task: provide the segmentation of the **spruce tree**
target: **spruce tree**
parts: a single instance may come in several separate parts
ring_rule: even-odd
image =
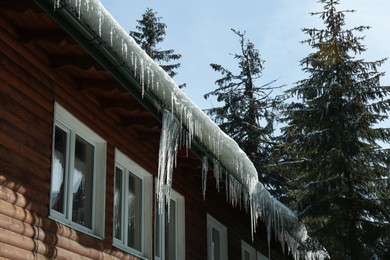
[[[296,100],[286,106],[285,115],[287,125],[283,128],[284,146],[287,155],[282,166],[290,180],[289,186],[294,203],[292,207],[296,209],[300,218],[306,225],[311,236],[317,239],[328,251],[332,259],[389,259],[390,237],[389,225],[390,221],[389,198],[389,151],[380,146],[380,142],[390,143],[390,129],[377,125],[387,119],[390,111],[389,87],[380,85],[380,79],[383,74],[377,70],[386,59],[370,62],[354,57],[361,54],[367,49],[362,43],[364,37],[354,36],[369,28],[361,26],[345,30],[345,15],[353,11],[340,11],[336,8],[339,4],[340,0],[319,0],[323,7],[323,11],[311,14],[320,17],[324,23],[324,29],[303,29],[308,36],[305,42],[315,50],[301,61],[301,65],[309,77],[297,82],[295,86],[286,92],[289,97]]]
[[[136,31],[130,31],[130,36],[132,36],[136,42],[147,54],[165,70],[170,77],[173,77],[178,74],[175,70],[180,67],[181,63],[167,64],[171,61],[179,60],[181,58],[181,54],[177,54],[173,49],[164,50],[160,50],[158,44],[164,41],[167,27],[165,23],[161,22],[162,17],[158,17],[156,12],[152,8],[147,8],[145,12],[142,16],[142,20],[137,20],[138,25],[136,27]],[[178,87],[183,87],[186,85],[183,84]]]
[[[217,86],[215,90],[204,95],[205,99],[211,96],[215,96],[222,106],[208,109],[206,111],[223,131],[233,138],[254,164],[259,174],[259,178],[274,195],[280,198],[282,194],[282,184],[284,181],[280,176],[268,169],[268,164],[272,155],[275,144],[274,134],[274,124],[276,116],[274,111],[279,101],[270,97],[272,91],[274,87],[272,85],[275,81],[270,82],[260,86],[256,84],[257,80],[262,76],[263,70],[263,61],[258,50],[255,47],[253,43],[245,38],[245,33],[231,29],[239,37],[240,49],[241,53],[233,55],[238,63],[238,73],[236,74],[220,65],[216,64],[209,65],[223,76],[215,82]]]

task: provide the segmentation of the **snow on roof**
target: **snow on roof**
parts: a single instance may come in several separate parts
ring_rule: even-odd
[[[99,0],[45,0],[53,2],[55,12],[54,15],[58,15],[65,10],[77,18],[79,24],[74,26],[82,26],[93,32],[102,42],[100,49],[107,49],[116,54],[132,76],[139,80],[140,85],[139,90],[142,94],[149,93],[155,98],[155,105],[164,110],[162,134],[160,142],[160,159],[159,167],[160,187],[162,191],[164,185],[168,185],[168,197],[173,168],[172,163],[176,154],[171,152],[177,150],[175,143],[183,131],[169,131],[179,126],[179,130],[185,129],[188,145],[195,139],[208,149],[213,158],[211,159],[214,164],[214,175],[219,183],[221,178],[220,169],[225,168],[226,185],[229,190],[229,199],[232,205],[243,202],[250,211],[252,219],[252,233],[256,228],[258,219],[264,221],[267,227],[269,244],[272,230],[283,246],[285,243],[296,260],[303,256],[307,259],[322,259],[327,255],[325,251],[311,252],[301,252],[298,247],[308,238],[306,228],[291,210],[274,198],[270,194],[258,180],[258,174],[253,164],[233,139],[226,135],[199,107],[195,105],[165,72],[162,68],[153,61],[135,42],[102,5]],[[205,164],[202,172],[207,172]]]

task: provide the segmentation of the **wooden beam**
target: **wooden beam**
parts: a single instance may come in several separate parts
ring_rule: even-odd
[[[134,112],[141,112],[139,111],[143,108],[134,100],[122,99],[103,99],[99,102],[101,103],[101,107],[105,110],[114,110],[112,111],[118,110]]]
[[[18,29],[19,39],[20,41],[24,43],[28,43],[37,40],[43,41],[42,40],[48,41],[52,43],[63,45],[66,43],[68,44],[71,43],[73,44],[74,40],[68,35],[63,33],[60,29],[56,28],[50,28],[44,27],[46,28],[32,29],[28,29],[24,28],[22,29]]]
[[[98,93],[105,92],[109,93],[106,95],[110,95],[112,93],[116,92],[123,87],[116,81],[112,79],[104,79],[106,80],[100,79],[95,79],[87,78],[89,79],[73,78],[76,83],[78,88],[83,91],[92,92],[96,92]]]
[[[59,69],[69,66],[76,66],[84,70],[91,70],[95,69],[97,71],[104,71],[104,68],[97,63],[96,62],[91,56],[85,55],[75,55],[67,54],[65,55],[51,55],[50,60],[50,64],[52,68]]]
[[[136,112],[138,113],[134,113],[134,115],[129,114],[125,115],[120,115],[120,121],[122,126],[127,127],[134,125],[142,125],[148,128],[152,129],[159,125],[159,124],[151,114],[147,112]]]
[[[16,10],[19,12],[25,12],[29,10],[33,10],[35,11],[40,10],[37,6],[33,1],[28,1],[19,0],[15,1],[1,1],[0,4],[0,11],[6,10],[9,9]]]

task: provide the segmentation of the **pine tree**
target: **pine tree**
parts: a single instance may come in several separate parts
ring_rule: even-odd
[[[377,126],[387,118],[390,111],[389,87],[380,86],[380,77],[385,75],[377,70],[386,59],[370,62],[354,57],[366,51],[365,46],[361,43],[364,37],[354,36],[369,28],[361,26],[345,30],[345,14],[354,11],[337,11],[340,0],[320,0],[324,7],[323,11],[311,14],[317,15],[324,21],[325,29],[306,29],[302,31],[310,37],[305,42],[315,50],[301,61],[301,65],[309,77],[297,82],[295,86],[286,92],[288,96],[297,100],[286,106],[285,115],[287,124],[282,131],[286,143],[284,147],[288,158],[281,164],[290,181],[291,195],[300,218],[306,225],[311,236],[316,238],[328,251],[332,259],[389,259],[390,238],[389,181],[389,151],[380,146],[379,142],[390,143],[390,129]]]
[[[272,99],[270,95],[273,89],[272,85],[275,81],[270,82],[264,85],[257,86],[256,82],[262,75],[264,62],[261,58],[259,51],[255,48],[254,44],[245,38],[245,33],[231,29],[239,38],[241,53],[233,56],[238,62],[239,73],[235,74],[229,70],[217,64],[209,64],[213,69],[221,74],[223,78],[216,80],[217,89],[204,95],[205,99],[211,96],[215,96],[222,105],[218,107],[211,108],[206,111],[214,120],[222,130],[234,139],[254,164],[259,174],[259,178],[275,196],[279,197],[283,194],[281,184],[284,180],[279,175],[272,173],[267,167],[273,152],[275,144],[274,135],[274,123],[276,116],[273,110],[280,102],[276,99]]]
[[[181,54],[176,54],[173,49],[165,50],[160,50],[158,44],[164,41],[167,27],[165,23],[161,22],[162,18],[157,16],[157,12],[153,11],[153,9],[147,8],[145,12],[142,16],[142,20],[137,20],[138,25],[136,27],[136,31],[130,31],[130,36],[133,37],[137,44],[139,44],[144,51],[165,70],[170,77],[174,77],[178,73],[174,71],[180,67],[181,63],[170,64],[166,64],[173,60],[178,60],[181,58]],[[185,85],[184,83],[178,87],[184,87]]]

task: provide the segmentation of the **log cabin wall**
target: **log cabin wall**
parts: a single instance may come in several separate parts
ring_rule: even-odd
[[[15,259],[45,259],[49,258],[68,259],[139,259],[113,246],[113,212],[115,147],[155,176],[157,172],[159,140],[161,129],[161,123],[140,104],[102,67],[76,42],[51,20],[48,15],[31,1],[27,0],[1,1],[0,6],[0,257]],[[73,115],[107,141],[106,172],[105,226],[103,239],[99,239],[71,228],[54,220],[49,217],[52,146],[55,102],[61,105]],[[242,209],[232,207],[227,203],[223,184],[219,193],[215,188],[215,182],[209,172],[208,185],[205,202],[202,195],[201,160],[191,153],[187,156],[186,151],[180,151],[178,158],[178,165],[174,172],[173,188],[185,197],[185,244],[186,260],[207,259],[207,212],[228,228],[229,259],[241,259],[241,239],[251,243],[250,218]],[[260,251],[267,256],[265,228],[260,226],[253,244]],[[278,250],[272,250],[273,259],[287,258]]]

